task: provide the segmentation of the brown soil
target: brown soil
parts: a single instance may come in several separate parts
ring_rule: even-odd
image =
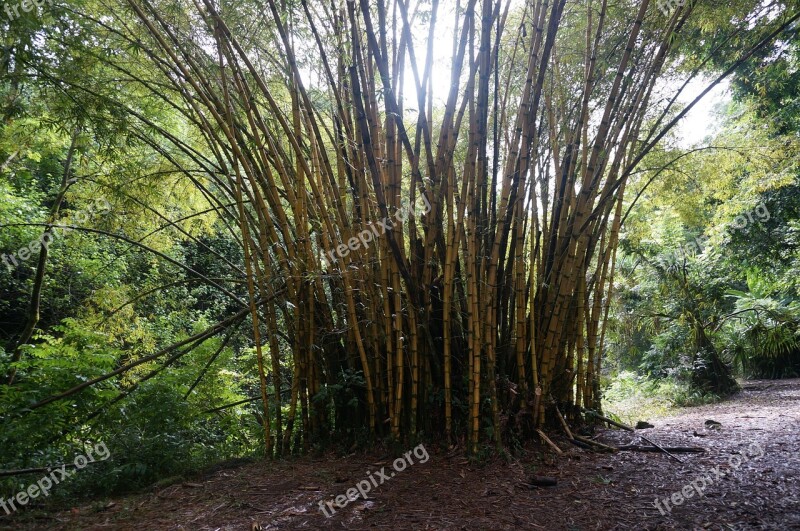
[[[704,454],[679,454],[681,463],[662,453],[619,452],[614,454],[595,454],[570,445],[565,439],[555,439],[565,453],[558,457],[542,446],[508,462],[498,459],[482,465],[467,462],[460,451],[433,453],[425,464],[412,455],[414,464],[370,492],[366,500],[359,498],[328,518],[320,512],[318,502],[342,494],[382,466],[391,472],[394,455],[353,455],[341,458],[256,463],[220,471],[151,492],[77,507],[67,511],[27,511],[12,518],[0,517],[0,528],[29,529],[248,530],[257,522],[264,530],[283,529],[492,529],[604,530],[615,529],[800,529],[800,380],[747,382],[740,394],[725,403],[686,409],[676,416],[652,421],[657,427],[632,433],[606,430],[597,433],[599,440],[617,445],[629,443],[642,444],[639,434],[663,446],[693,446],[705,448]],[[692,496],[662,515],[653,503],[686,489]],[[532,475],[556,477],[556,487],[532,488],[529,483]],[[718,427],[706,427],[706,419],[721,423]],[[695,481],[703,496],[689,486]],[[709,475],[705,482],[696,478]]]

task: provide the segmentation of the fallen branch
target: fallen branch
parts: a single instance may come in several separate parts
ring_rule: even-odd
[[[575,439],[569,427],[568,426],[564,417],[561,413],[557,405],[555,408],[559,419],[561,423],[563,428],[570,439]]]
[[[674,455],[664,448],[653,442],[643,436],[640,436],[641,439],[646,442],[650,444],[658,449],[662,452],[681,463],[683,462],[681,459]]]
[[[537,429],[537,432],[542,439],[552,448],[559,454],[563,454],[563,451],[544,434],[541,429]]]
[[[635,432],[634,428],[618,422],[606,417],[601,415],[594,411],[589,410],[585,410],[586,413],[609,424],[625,430],[631,432]]]
[[[587,450],[591,450],[594,448],[590,445],[585,443],[578,440],[572,439],[568,441],[580,448]]]
[[[583,443],[600,449],[606,451],[613,452],[617,451],[617,448],[595,441],[591,439],[580,436],[575,436],[575,440],[579,441]]]
[[[630,432],[635,432],[634,428],[612,420],[593,411],[585,411],[589,414],[612,425]],[[660,451],[679,462],[683,462],[681,459],[674,455],[668,450],[664,448],[643,436],[639,435],[641,439],[654,447],[654,451]]]

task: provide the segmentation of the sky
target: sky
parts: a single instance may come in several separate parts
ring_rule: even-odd
[[[676,135],[679,140],[680,147],[689,147],[700,143],[708,135],[714,133],[720,122],[715,113],[715,107],[721,103],[728,103],[731,98],[728,82],[722,82],[694,107],[677,127]],[[688,104],[703,91],[709,83],[709,79],[703,79],[689,85],[680,99],[681,103]]]
[[[440,0],[439,9],[434,40],[434,66],[432,73],[434,105],[444,106],[450,84],[455,0]],[[705,137],[714,132],[718,123],[714,110],[717,105],[730,100],[729,85],[724,81],[703,99],[678,125],[675,131],[675,136],[679,145],[685,148],[695,145],[703,141]],[[415,86],[411,69],[407,65],[404,83],[404,100],[406,109],[416,109],[417,105]],[[420,30],[415,32],[417,62],[422,70],[426,53],[425,42],[427,38],[427,24],[411,24]],[[711,80],[706,77],[691,83],[685,90],[679,99],[679,103],[688,104],[705,89]],[[674,81],[666,85],[668,94],[673,95],[682,83]],[[515,3],[521,3],[520,0],[511,0]],[[510,25],[505,31],[512,31]],[[462,6],[466,0],[461,0]]]

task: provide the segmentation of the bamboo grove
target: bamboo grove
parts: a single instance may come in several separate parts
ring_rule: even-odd
[[[119,67],[131,80],[169,104],[182,118],[185,137],[148,123],[161,136],[152,146],[204,195],[242,249],[245,265],[230,272],[246,279],[248,297],[239,313],[194,342],[239,325],[249,314],[257,357],[267,453],[278,455],[352,428],[398,439],[429,435],[462,442],[472,451],[516,431],[524,436],[553,419],[557,408],[571,418],[601,406],[598,386],[626,187],[640,162],[681,118],[674,94],[664,95],[663,73],[676,66],[676,49],[697,5],[692,1],[665,16],[653,2],[459,0],[458,5],[390,0],[263,1],[254,6],[194,0],[190,3],[131,0],[116,8],[119,27],[112,30],[156,67],[157,75],[140,77]],[[434,87],[435,47],[452,47],[450,87]],[[345,379],[356,393],[355,404],[328,391]],[[781,20],[778,28],[753,46],[768,42],[794,20]],[[289,356],[292,378],[282,378],[280,367]],[[436,91],[445,97],[434,105]]]

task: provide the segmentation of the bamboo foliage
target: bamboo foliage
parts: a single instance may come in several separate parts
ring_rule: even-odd
[[[208,200],[239,227],[265,418],[265,440],[268,453],[288,452],[352,427],[400,439],[433,432],[476,451],[482,442],[500,442],[514,408],[529,410],[536,428],[550,420],[551,404],[558,404],[570,415],[599,406],[598,378],[626,185],[633,169],[658,138],[675,123],[650,120],[658,104],[652,96],[695,5],[690,1],[667,18],[648,0],[611,6],[606,0],[531,0],[522,5],[501,0],[467,0],[457,5],[399,0],[330,0],[318,3],[266,1],[263,7],[228,8],[209,0],[193,0],[190,10],[150,0],[126,0],[147,38],[136,39],[161,76],[185,122],[199,133],[198,147],[172,141],[175,150],[207,153]],[[444,19],[453,31],[450,83],[443,105],[434,105],[434,57]],[[358,395],[357,405],[324,391],[344,386]],[[291,365],[288,400],[282,393],[281,359]]]

